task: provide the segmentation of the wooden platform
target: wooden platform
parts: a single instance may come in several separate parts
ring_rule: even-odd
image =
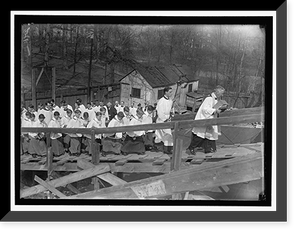
[[[161,152],[151,152],[147,151],[144,155],[130,154],[126,156],[109,154],[105,156],[100,155],[100,163],[109,163],[112,172],[137,173],[141,172],[156,173],[166,173],[170,172],[170,156]],[[263,143],[256,143],[254,144],[232,145],[221,145],[217,147],[217,152],[213,154],[204,154],[203,151],[197,150],[195,156],[191,155],[185,150],[182,151],[181,164],[181,169],[183,169],[192,166],[197,166],[201,164],[207,164],[237,157],[241,157],[259,152],[263,153]],[[70,156],[68,153],[61,156],[53,158],[53,170],[56,171],[74,171],[73,172],[81,170],[77,165],[77,162],[80,158],[91,162],[92,157],[87,154],[82,154],[78,157]],[[48,169],[46,157],[41,158],[41,157],[34,158],[30,155],[22,155],[20,160],[21,162],[21,170],[42,171],[47,171]]]

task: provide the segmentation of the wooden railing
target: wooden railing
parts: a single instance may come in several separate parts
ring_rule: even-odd
[[[173,154],[171,160],[171,170],[178,170],[180,166],[183,143],[182,139],[178,138],[178,134],[180,130],[185,129],[192,128],[196,126],[219,125],[224,125],[244,123],[260,122],[264,122],[264,112],[263,108],[251,108],[247,109],[232,110],[221,113],[219,118],[199,120],[193,120],[195,115],[181,115],[175,118],[170,122],[141,125],[103,128],[57,128],[25,127],[21,127],[21,132],[42,132],[46,133],[47,139],[48,155],[47,153],[48,175],[50,175],[52,171],[52,161],[53,157],[50,146],[50,133],[73,133],[90,134],[92,141],[92,164],[99,164],[99,154],[96,154],[95,141],[95,134],[101,134],[123,132],[144,130],[171,129],[173,130]]]

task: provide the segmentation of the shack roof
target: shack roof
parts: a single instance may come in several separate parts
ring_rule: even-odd
[[[160,66],[162,65],[151,65],[151,66],[140,64],[142,63],[134,63],[133,68],[133,70],[128,74],[123,77],[120,81],[128,75],[134,71],[136,71],[140,73],[143,77],[150,85],[151,87],[155,88],[160,87],[164,87],[169,85],[173,85],[180,81],[187,83],[190,82],[195,81],[193,74],[190,69],[186,66],[175,64]]]

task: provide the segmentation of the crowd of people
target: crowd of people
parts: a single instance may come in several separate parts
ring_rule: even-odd
[[[140,104],[137,105],[125,106],[124,102],[108,102],[105,106],[103,102],[96,100],[83,105],[81,99],[77,99],[73,107],[64,100],[61,101],[59,106],[55,104],[54,100],[49,101],[44,104],[38,103],[37,111],[32,104],[27,107],[22,106],[21,111],[21,127],[40,127],[63,128],[99,128],[146,124],[155,123],[156,117],[156,108],[146,102],[144,107]],[[125,155],[131,153],[143,154],[147,151],[154,151],[154,131],[134,131],[132,132],[121,133],[99,134],[95,134],[96,151],[101,151],[103,155],[108,153],[123,154]],[[66,152],[72,155],[77,156],[83,153],[87,153],[91,155],[92,151],[91,134],[71,133],[65,133],[50,133],[50,144],[54,156],[60,156]],[[47,152],[47,140],[44,133],[25,133],[23,132],[21,136],[22,146],[21,148],[22,154],[30,153],[33,157],[40,156],[46,156]]]
[[[171,86],[164,89],[164,96],[153,106],[146,102],[144,107],[140,104],[136,105],[126,106],[123,101],[119,104],[118,100],[113,104],[109,101],[105,106],[103,102],[96,100],[83,105],[81,99],[77,99],[73,107],[62,99],[60,106],[56,105],[54,99],[44,104],[39,103],[36,111],[33,105],[21,108],[21,127],[28,127],[76,128],[105,128],[156,123],[169,122],[174,114]],[[47,152],[47,144],[51,146],[54,156],[60,156],[66,152],[74,156],[78,156],[82,153],[85,152],[91,155],[93,150],[99,152],[103,155],[110,153],[126,155],[132,153],[141,154],[145,154],[145,151],[161,151],[167,154],[172,154],[173,148],[173,138],[171,129],[158,129],[156,130],[147,130],[129,131],[125,133],[108,133],[95,135],[95,143],[92,143],[92,139],[90,134],[73,133],[50,133],[50,143],[46,143],[47,139],[44,133],[30,133],[22,132],[21,138],[22,144],[22,154],[28,153],[35,157],[38,156],[46,156]],[[189,153],[195,156],[195,148],[202,147],[206,153],[216,151],[216,141],[220,132],[217,126],[193,127],[191,142],[188,148]],[[214,108],[214,106],[218,101],[224,92],[224,87],[217,86],[210,96],[205,98],[196,115],[195,119],[204,119],[217,117],[221,110]]]

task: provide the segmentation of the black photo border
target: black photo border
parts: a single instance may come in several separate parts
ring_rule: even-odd
[[[116,212],[112,211],[61,211],[57,212],[53,211],[10,211],[0,220],[4,222],[21,222],[56,221],[81,222],[122,222],[126,221],[135,222],[144,221],[185,222],[228,221],[285,221],[287,217],[287,186],[286,182],[287,176],[286,172],[287,168],[286,147],[286,129],[284,124],[287,124],[286,120],[285,111],[287,98],[287,78],[287,62],[287,4],[283,3],[276,11],[276,41],[277,39],[276,48],[277,60],[276,69],[277,79],[276,90],[277,96],[276,129],[276,133],[277,142],[281,143],[280,148],[276,147],[276,155],[281,157],[276,159],[277,172],[276,199],[277,203],[275,212],[267,211],[262,211],[258,212],[252,211],[204,211],[161,211],[157,212],[153,211],[120,211]],[[19,107],[17,98],[15,100],[15,107]],[[17,86],[15,86],[16,98],[18,93]],[[126,200],[125,205],[129,205]],[[272,102],[271,98],[268,102]],[[16,165],[16,173],[18,169]]]

